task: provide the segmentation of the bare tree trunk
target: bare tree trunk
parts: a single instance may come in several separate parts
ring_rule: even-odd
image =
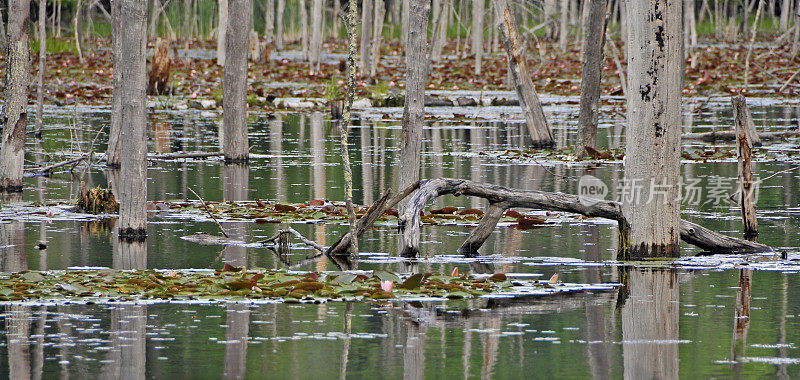
[[[745,98],[741,95],[731,98],[734,111],[734,122],[737,139],[738,177],[740,205],[743,221],[743,231],[746,239],[756,241],[758,234],[758,227],[754,195],[755,188],[752,176],[752,151],[756,141],[751,140],[751,136],[758,136],[749,110],[747,107]]]
[[[362,28],[361,33],[360,57],[361,71],[361,76],[365,76],[369,74],[371,70],[370,67],[370,51],[373,20],[373,0],[362,0],[361,21]]]
[[[273,43],[275,30],[274,31],[275,23],[275,7],[274,0],[265,0],[264,3],[265,11],[264,9],[265,15],[264,13],[265,26],[264,37],[267,44]],[[269,57],[266,57],[264,59],[268,61]]]
[[[331,29],[332,35],[334,39],[338,39],[339,35],[339,19],[341,11],[341,1],[334,1],[332,14],[331,21]]]
[[[434,27],[434,37],[431,46],[431,61],[436,62],[441,61],[443,48],[446,42],[447,33],[447,13],[452,0],[439,0],[439,4],[438,17],[435,8],[434,11],[435,18]]]
[[[779,25],[781,33],[788,30],[789,23],[789,19],[791,4],[791,0],[783,0],[781,8],[780,24]]]
[[[307,0],[300,0],[300,8],[299,6],[301,22],[300,24],[301,32],[301,40],[302,56],[304,60],[310,60],[309,49],[309,42],[310,37],[308,21]]]
[[[554,140],[540,102],[534,88],[523,53],[524,48],[513,12],[507,0],[492,0],[501,18],[500,29],[504,46],[508,56],[509,70],[513,81],[534,147],[550,147],[554,145]]]
[[[371,57],[370,78],[375,78],[377,75],[377,71],[379,67],[381,51],[380,53],[382,41],[382,34],[385,15],[385,0],[374,0],[374,17]]]
[[[24,151],[27,123],[28,87],[30,81],[29,64],[30,49],[29,44],[30,36],[29,1],[23,0],[10,0],[8,14],[8,37],[5,67],[5,85],[4,104],[2,112],[3,128],[0,152],[0,192],[21,192],[23,183]]]
[[[555,22],[557,15],[557,7],[558,5],[556,0],[544,0],[544,22],[547,23],[545,30],[545,39],[554,40],[556,35],[557,27]],[[498,10],[498,14],[501,14],[505,11],[501,10]],[[512,8],[512,15],[514,14]]]
[[[476,75],[481,75],[482,67],[482,63],[484,28],[483,25],[485,0],[474,0],[472,7],[472,22],[471,31],[472,35],[471,52],[475,58],[474,69]]]
[[[275,46],[276,50],[283,50],[284,46],[283,37],[284,39],[284,27],[285,5],[285,0],[277,0],[277,14],[276,21]]]
[[[628,70],[629,87],[627,119],[628,123],[625,168],[626,191],[634,191],[623,199],[625,217],[631,225],[628,256],[632,258],[639,257],[676,257],[680,255],[679,236],[680,191],[677,184],[680,175],[681,91],[683,87],[682,1],[666,0],[634,0],[627,3],[629,27]]]
[[[121,143],[121,124],[122,96],[112,96],[112,107],[111,120],[106,155],[106,164],[108,168],[115,169],[120,169]],[[122,28],[120,24],[122,20],[119,0],[111,2],[112,23],[112,60],[114,67],[121,67],[124,63],[119,61],[121,56],[121,52]],[[113,93],[122,93],[121,78],[118,74],[113,77]],[[110,183],[110,187],[114,188],[120,185],[119,183]]]
[[[6,28],[3,21],[2,12],[0,12],[0,50],[5,51],[6,49],[7,37],[6,32]]]
[[[83,56],[81,44],[80,21],[80,16],[82,4],[82,0],[77,0],[74,17],[73,23],[74,31],[74,35],[77,53],[79,58],[79,62],[83,63]]]
[[[224,66],[226,58],[226,33],[228,25],[228,4],[229,0],[218,0],[218,15],[217,38],[217,65]],[[238,23],[241,23],[241,20],[234,20]]]
[[[402,10],[401,33],[401,44],[404,49],[406,48],[409,29],[410,5],[410,1],[406,0],[407,1],[402,1]]]
[[[344,170],[345,200],[347,208],[350,237],[356,237],[352,239],[352,252],[354,256],[358,257],[358,236],[356,232],[356,223],[355,212],[353,206],[353,178],[349,155],[348,141],[349,129],[352,119],[352,105],[355,97],[356,81],[356,71],[355,58],[357,47],[357,41],[356,24],[358,16],[357,5],[357,0],[350,0],[348,6],[348,11],[346,19],[346,25],[348,54],[347,59],[348,64],[347,69],[347,90],[344,108],[342,118],[338,124],[339,129],[343,168]]]
[[[38,83],[37,100],[37,121],[35,133],[35,138],[41,138],[43,119],[44,86],[44,77],[46,70],[46,44],[47,40],[46,35],[46,0],[39,0],[38,30],[40,46],[39,47]]]
[[[312,0],[312,33],[309,51],[310,64],[312,67],[312,72],[316,72],[319,71],[323,37],[323,0]]]
[[[427,28],[431,8],[428,0],[410,0],[409,19],[409,26],[407,40],[406,65],[406,93],[403,119],[399,181],[398,188],[403,188],[419,180],[424,118],[424,97],[429,78],[427,51],[428,47]]]
[[[233,22],[228,24],[225,45],[226,64],[224,68],[223,87],[223,105],[224,109],[223,120],[224,135],[223,140],[224,161],[229,164],[244,164],[248,163],[249,150],[248,141],[246,91],[247,93],[247,55],[249,40],[249,27],[247,22]],[[251,10],[251,0],[228,0],[230,5],[228,9],[232,20],[248,20]]]
[[[183,17],[181,30],[184,40],[184,45],[188,50],[189,43],[192,38],[191,24],[191,20],[192,0],[183,0]]]
[[[579,118],[578,146],[574,151],[582,156],[588,153],[585,147],[596,148],[598,117],[599,119],[599,101],[601,90],[600,86],[604,59],[604,49],[606,26],[607,20],[606,16],[607,0],[586,0],[589,5],[588,16],[585,33],[581,86],[581,96]]]
[[[568,40],[568,27],[569,1],[562,0],[560,3],[560,15],[559,38],[559,48],[561,52],[566,52],[567,48]]]
[[[792,47],[790,53],[791,60],[795,58],[800,50],[800,0],[798,0],[794,10],[795,28]]]
[[[122,98],[111,112],[119,114],[120,140],[124,142],[121,146],[121,163],[120,184],[114,184],[120,201],[119,236],[139,240],[146,236],[146,219],[147,171],[146,156],[147,151],[146,138],[146,115],[145,111],[146,89],[146,72],[147,8],[146,3],[139,0],[118,0],[119,4],[111,10],[119,12],[112,16],[117,20],[113,23],[120,28],[114,35],[119,36],[119,42],[114,43],[115,50],[114,71],[119,80],[115,80],[114,97]]]

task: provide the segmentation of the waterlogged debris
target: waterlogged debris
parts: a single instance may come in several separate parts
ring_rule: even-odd
[[[110,270],[75,270],[44,272],[29,271],[0,275],[0,303],[95,303],[132,301],[141,302],[258,302],[317,303],[332,301],[360,301],[373,302],[379,300],[408,301],[434,301],[452,299],[489,298],[513,298],[585,291],[613,290],[618,284],[568,284],[513,278],[501,273],[486,276],[434,274],[399,275],[385,271],[367,272],[321,272],[293,273],[281,271],[256,271],[226,265],[223,269],[213,271],[199,270],[165,271],[148,270],[132,271]],[[403,280],[401,286],[393,287],[394,279]]]

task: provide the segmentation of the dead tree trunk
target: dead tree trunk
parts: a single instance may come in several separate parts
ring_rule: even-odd
[[[622,211],[623,206],[619,202],[587,199],[574,195],[562,193],[511,189],[500,186],[458,179],[439,178],[421,181],[419,189],[413,194],[398,221],[401,238],[400,254],[407,257],[413,257],[419,254],[420,214],[426,204],[438,197],[447,194],[472,196],[484,198],[490,202],[490,206],[479,225],[460,248],[459,252],[465,255],[474,255],[491,233],[505,210],[516,207],[574,213],[590,217],[598,217],[618,221],[620,238],[624,240],[630,225]],[[693,223],[680,220],[680,238],[690,244],[695,245],[708,252],[732,254],[764,252],[771,252],[772,248],[765,245],[720,234]]]
[[[183,17],[181,30],[183,38],[184,46],[187,50],[192,37],[191,23],[192,7],[192,0],[183,0]]]
[[[360,57],[361,69],[361,75],[366,77],[370,72],[370,50],[372,33],[373,17],[373,0],[362,0],[362,12],[361,23],[362,27],[361,34]]]
[[[401,45],[405,51],[407,45],[407,40],[409,32],[409,26],[410,8],[409,1],[402,1],[401,29]]]
[[[225,51],[226,61],[223,77],[223,126],[224,130],[223,149],[225,163],[248,164],[249,149],[248,142],[246,91],[247,93],[247,55],[249,40],[249,26],[247,22],[233,22],[228,24]],[[231,3],[228,9],[232,20],[248,20],[251,9],[251,0],[227,0]]]
[[[285,5],[285,0],[277,0],[277,9],[276,13],[277,15],[276,19],[275,34],[275,47],[277,51],[283,50],[284,46],[283,38],[284,36],[284,27]]]
[[[228,25],[228,0],[218,0],[218,16],[217,39],[217,65],[224,66],[226,57],[226,33]],[[243,23],[243,20],[234,20],[238,23]]]
[[[275,7],[274,0],[265,0],[264,3],[265,10],[264,11],[264,20],[265,24],[264,33],[264,38],[267,44],[273,43],[274,39],[274,33],[275,19],[274,15]]]
[[[741,95],[731,98],[734,111],[734,122],[737,136],[738,176],[740,204],[743,221],[743,227],[745,238],[749,240],[756,241],[758,233],[758,228],[754,196],[755,189],[752,176],[752,151],[754,143],[751,139],[752,135],[758,136],[754,132],[752,118],[746,104],[746,99]]]
[[[407,70],[406,81],[406,93],[403,118],[399,182],[399,187],[404,187],[418,180],[420,173],[420,158],[422,147],[422,138],[424,119],[424,97],[429,75],[428,71],[429,63],[426,55],[428,47],[427,30],[430,8],[429,0],[411,0],[409,14],[409,27],[407,39],[406,66]]]
[[[312,72],[316,72],[319,71],[323,37],[323,0],[313,0],[312,7],[312,32],[309,50],[309,60],[312,68]]]
[[[441,61],[443,48],[446,42],[446,35],[448,20],[447,16],[450,0],[439,0],[434,2],[435,5],[438,1],[438,14],[437,12],[437,8],[434,8],[433,15],[434,13],[434,20],[433,27],[434,25],[433,37],[431,45],[431,52],[430,57],[433,62]]]
[[[379,67],[381,51],[380,52],[382,41],[382,35],[385,13],[385,0],[374,0],[373,31],[371,50],[371,62],[369,75],[371,79],[377,77],[377,71]]]
[[[471,31],[472,35],[471,52],[474,56],[474,69],[476,75],[481,75],[484,33],[483,21],[484,17],[484,6],[485,4],[484,0],[474,0],[472,7],[472,22]]]
[[[301,38],[302,56],[304,60],[310,60],[309,51],[309,41],[310,37],[308,21],[307,0],[300,0],[300,4],[299,11],[300,9],[301,33]]]
[[[566,52],[568,45],[568,25],[569,1],[562,0],[560,3],[560,12],[559,35],[559,50],[562,52]]]
[[[146,219],[147,171],[146,156],[147,151],[146,138],[146,116],[145,111],[146,89],[146,66],[147,10],[146,3],[138,0],[120,0],[118,5],[112,10],[119,12],[114,15],[115,20],[114,24],[119,26],[119,31],[115,34],[120,37],[119,42],[114,44],[115,66],[114,71],[119,80],[114,90],[114,98],[121,98],[118,109],[111,111],[119,113],[120,141],[125,142],[121,146],[121,166],[120,185],[114,184],[120,200],[119,237],[140,240],[146,236]]]
[[[44,78],[46,70],[46,41],[47,41],[45,28],[46,22],[46,0],[40,0],[39,5],[38,24],[39,44],[40,42],[39,51],[38,84],[37,99],[37,121],[35,133],[35,138],[41,138],[41,134],[43,123],[44,82]]]
[[[114,96],[112,99],[112,111],[110,119],[109,135],[106,153],[106,164],[108,168],[115,169],[120,169],[121,143],[121,130],[120,120],[122,109],[122,97]],[[119,61],[121,49],[120,45],[122,38],[121,16],[120,3],[114,0],[111,4],[112,22],[111,20],[112,34],[112,62],[115,67],[119,67],[124,63]],[[121,76],[115,75],[113,79],[113,93],[122,93],[121,82]],[[114,184],[115,187],[120,184]]]
[[[555,142],[532,82],[524,56],[524,48],[513,11],[507,0],[492,0],[501,18],[500,25],[502,40],[508,56],[509,69],[519,100],[534,147],[552,147]]]
[[[557,0],[544,0],[544,23],[546,24],[545,31],[545,39],[550,40],[554,40],[556,35],[557,27],[555,20],[557,16]],[[503,13],[502,9],[498,9],[499,15]]]
[[[604,59],[604,45],[605,41],[607,0],[588,0],[588,18],[585,32],[581,86],[581,100],[580,100],[578,141],[579,145],[574,151],[583,156],[588,154],[586,147],[596,148],[597,132],[597,127],[599,116],[599,101],[601,90],[600,86]]]
[[[29,64],[30,48],[29,43],[30,35],[29,2],[24,0],[10,0],[8,14],[8,36],[5,66],[5,85],[4,104],[2,112],[3,127],[0,154],[0,192],[21,192],[23,183],[24,151],[27,123],[28,86],[30,81],[29,72]]]
[[[633,0],[626,3],[628,22],[628,75],[629,85],[627,118],[628,122],[625,166],[624,213],[631,226],[630,240],[622,243],[630,249],[625,253],[629,258],[646,257],[676,257],[680,255],[679,237],[680,190],[677,185],[680,173],[681,96],[683,77],[682,1],[666,0]]]

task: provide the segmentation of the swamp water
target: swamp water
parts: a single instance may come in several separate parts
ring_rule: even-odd
[[[500,225],[475,259],[458,256],[455,250],[469,234],[469,227],[441,225],[422,227],[421,259],[410,263],[397,257],[396,227],[379,224],[360,239],[359,269],[436,272],[511,273],[545,279],[558,272],[562,281],[580,283],[629,283],[619,290],[516,300],[466,300],[418,304],[406,303],[249,304],[245,303],[121,303],[85,305],[27,303],[4,306],[0,318],[6,338],[0,342],[0,377],[88,377],[251,378],[420,377],[472,378],[579,377],[795,377],[800,376],[800,264],[800,194],[795,190],[800,176],[797,139],[764,144],[768,157],[782,157],[754,164],[755,175],[761,179],[758,200],[760,241],[787,252],[785,260],[772,261],[773,257],[683,259],[677,264],[651,268],[619,266],[615,260],[616,226],[608,221],[531,211],[548,221],[528,231]],[[146,245],[129,246],[118,243],[109,220],[77,220],[62,216],[51,202],[76,200],[82,180],[88,188],[107,183],[102,163],[92,166],[65,167],[50,177],[27,177],[23,200],[7,200],[0,211],[0,270],[4,272],[92,267],[139,269],[221,268],[224,263],[251,268],[288,268],[269,249],[237,246],[203,246],[179,238],[199,232],[220,235],[216,224],[204,218],[188,218],[166,211],[151,213]],[[292,204],[315,199],[343,200],[342,174],[335,131],[324,114],[284,114],[271,117],[254,113],[250,118],[251,166],[226,167],[218,161],[150,161],[148,200],[193,200],[189,186],[209,201],[268,199]],[[518,123],[504,123],[509,107],[476,108],[479,120],[454,121],[458,109],[435,109],[425,132],[423,178],[455,177],[519,188],[578,193],[578,178],[590,173],[614,189],[622,180],[622,161],[596,163],[564,162],[539,156],[510,160],[499,158],[507,150],[519,150],[527,137]],[[400,137],[399,108],[365,111],[350,136],[357,204],[371,204],[385,188],[394,188]],[[109,108],[46,108],[44,141],[27,143],[29,162],[57,161],[78,151],[105,151],[105,135],[96,133],[109,124]],[[698,179],[705,192],[699,204],[685,199],[683,217],[725,234],[740,235],[739,209],[725,199],[736,179],[735,159],[688,161],[681,167],[686,184]],[[188,110],[151,112],[150,153],[217,151],[221,114]],[[732,125],[728,104],[696,101],[685,106],[685,122],[695,133]],[[797,127],[798,106],[752,102],[756,125],[772,132]],[[577,105],[565,100],[546,106],[560,148],[575,141]],[[253,242],[270,237],[283,225],[224,220],[222,224],[232,236]],[[297,231],[323,245],[332,244],[348,227],[336,224],[292,224]],[[311,271],[336,270],[326,258],[303,260],[314,252],[297,244],[288,259],[290,269]],[[606,107],[600,146],[624,147],[622,118]],[[484,200],[446,196],[431,205],[485,208]],[[688,141],[683,144],[691,149],[712,150],[718,145]],[[684,257],[698,253],[696,248],[684,246]],[[724,197],[709,196],[713,184]]]

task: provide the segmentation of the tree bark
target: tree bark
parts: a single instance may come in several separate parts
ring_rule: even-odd
[[[373,32],[371,50],[371,62],[369,75],[371,79],[377,77],[377,71],[379,67],[381,52],[382,34],[385,16],[385,0],[374,0]]]
[[[218,16],[217,39],[217,65],[224,66],[226,58],[226,34],[228,26],[228,6],[229,0],[218,0]],[[241,23],[243,22],[237,19],[237,23]]]
[[[407,1],[402,1],[401,34],[401,44],[404,50],[405,50],[407,46],[407,42],[410,20],[409,22],[410,12],[410,0],[405,0]]]
[[[111,111],[119,114],[120,140],[124,142],[121,146],[121,158],[120,183],[115,185],[120,202],[119,237],[140,240],[146,236],[146,221],[147,171],[146,156],[147,149],[146,140],[146,116],[145,111],[146,89],[146,67],[147,11],[146,3],[138,0],[118,0],[119,4],[111,10],[119,12],[113,15],[120,30],[116,33],[120,41],[113,44],[116,49],[114,62],[115,83],[114,98],[119,98],[118,108]]]
[[[424,121],[424,97],[429,78],[427,51],[428,47],[427,29],[430,12],[430,5],[428,0],[410,0],[409,19],[409,27],[407,39],[406,64],[406,93],[403,118],[399,181],[399,188],[403,188],[417,181],[420,175],[420,158],[422,147],[422,137]]]
[[[310,61],[309,47],[310,43],[310,37],[308,21],[307,0],[300,0],[300,7],[299,5],[301,24],[301,39],[302,55],[304,60]]]
[[[277,51],[283,50],[284,46],[283,38],[284,32],[285,1],[286,0],[277,0],[277,9],[276,13],[277,15],[276,19],[275,36],[275,47]]]
[[[586,147],[596,148],[597,134],[597,127],[599,116],[599,102],[601,90],[602,69],[604,60],[604,47],[607,17],[606,16],[607,0],[586,0],[589,5],[584,44],[581,86],[581,96],[578,125],[579,123],[578,141],[579,145],[575,150],[581,157],[588,154]]]
[[[404,256],[415,256],[419,253],[420,213],[429,202],[442,195],[452,194],[457,196],[464,195],[484,198],[490,202],[490,206],[480,224],[458,251],[465,255],[474,255],[494,228],[499,218],[505,210],[515,207],[574,213],[590,217],[598,217],[617,221],[621,238],[627,237],[630,226],[622,211],[622,206],[619,202],[589,199],[565,193],[510,189],[500,186],[460,179],[439,178],[420,181],[419,190],[412,194],[407,206],[397,220],[401,237],[400,253]],[[680,237],[689,244],[695,245],[708,252],[723,254],[738,254],[774,251],[771,247],[761,244],[720,234],[693,223],[680,220]]]
[[[181,30],[184,40],[184,45],[188,50],[189,43],[192,38],[191,24],[191,20],[192,0],[183,0],[183,17]]]
[[[249,40],[249,26],[247,22],[233,22],[228,24],[225,43],[225,51],[226,61],[223,77],[223,123],[224,133],[223,142],[224,162],[229,163],[243,164],[248,163],[249,150],[248,139],[246,91],[247,93],[247,55]],[[228,12],[232,20],[248,20],[251,10],[251,0],[229,0]]]
[[[82,5],[82,0],[77,0],[74,16],[73,23],[74,31],[74,35],[77,53],[79,58],[79,62],[83,63],[84,60],[82,51],[81,42],[82,37],[80,30],[80,16]]]
[[[265,10],[264,17],[265,25],[264,36],[266,43],[273,43],[274,39],[275,27],[275,5],[274,0],[265,0],[264,3]]]
[[[509,69],[520,103],[532,141],[534,147],[552,147],[555,142],[532,82],[524,56],[524,46],[521,39],[514,14],[507,0],[492,0],[501,19],[500,29],[504,46],[508,56]]]
[[[309,50],[310,65],[312,66],[312,72],[316,72],[319,71],[323,37],[323,0],[312,0],[312,35]]]
[[[115,169],[120,169],[121,143],[121,129],[122,97],[118,96],[112,96],[112,109],[106,155],[106,164],[108,168]],[[120,2],[115,0],[111,4],[112,22],[111,20],[112,34],[112,62],[115,68],[124,64],[124,62],[120,62],[120,58],[122,34]],[[113,78],[113,93],[122,93],[121,80],[121,76],[115,75]],[[118,182],[112,186],[119,186]]]
[[[446,34],[448,21],[447,14],[451,0],[438,0],[438,15],[435,7],[434,10],[434,36],[431,45],[431,52],[430,57],[433,62],[441,61],[443,48],[446,42]]]
[[[30,81],[29,66],[30,49],[29,44],[30,36],[29,1],[21,0],[9,0],[8,37],[6,52],[5,71],[5,85],[4,104],[2,112],[3,127],[0,154],[0,192],[21,192],[23,184],[24,150],[27,124],[28,86]]]
[[[554,40],[556,35],[557,28],[556,21],[558,5],[556,0],[544,0],[544,23],[546,23],[545,32],[545,39]],[[503,12],[502,9],[498,9],[498,13],[502,16]],[[513,16],[513,9],[512,14]]]
[[[365,76],[369,74],[371,70],[370,65],[370,50],[372,33],[373,17],[373,0],[362,0],[361,21],[361,39],[360,52],[361,76]]]
[[[35,133],[35,138],[41,138],[41,134],[43,123],[44,82],[44,78],[46,70],[46,45],[47,41],[46,34],[46,0],[39,0],[38,28],[39,40],[40,44],[39,49],[38,82],[37,101],[37,121]]]
[[[758,234],[758,227],[754,197],[754,191],[755,189],[752,176],[752,150],[754,146],[754,142],[750,136],[757,135],[754,130],[754,125],[744,97],[741,94],[731,99],[734,111],[734,121],[737,138],[738,177],[740,204],[743,222],[743,231],[746,239],[756,241]]]
[[[472,35],[471,48],[471,52],[474,56],[474,69],[476,75],[481,75],[482,67],[482,61],[484,33],[483,34],[484,29],[483,25],[485,0],[474,0],[472,7],[472,22],[471,31]]]
[[[632,0],[626,5],[628,14],[628,75],[629,85],[627,118],[628,122],[625,167],[624,215],[631,225],[630,241],[626,242],[628,258],[653,257],[676,257],[680,255],[679,236],[680,190],[678,186],[680,171],[681,97],[683,78],[682,0]]]
[[[569,10],[568,8],[569,4],[569,0],[561,0],[560,3],[560,13],[559,36],[559,48],[561,52],[566,52],[568,43],[568,20]]]
[[[782,0],[781,13],[779,26],[782,33],[788,30],[790,10],[791,6],[791,0]]]

